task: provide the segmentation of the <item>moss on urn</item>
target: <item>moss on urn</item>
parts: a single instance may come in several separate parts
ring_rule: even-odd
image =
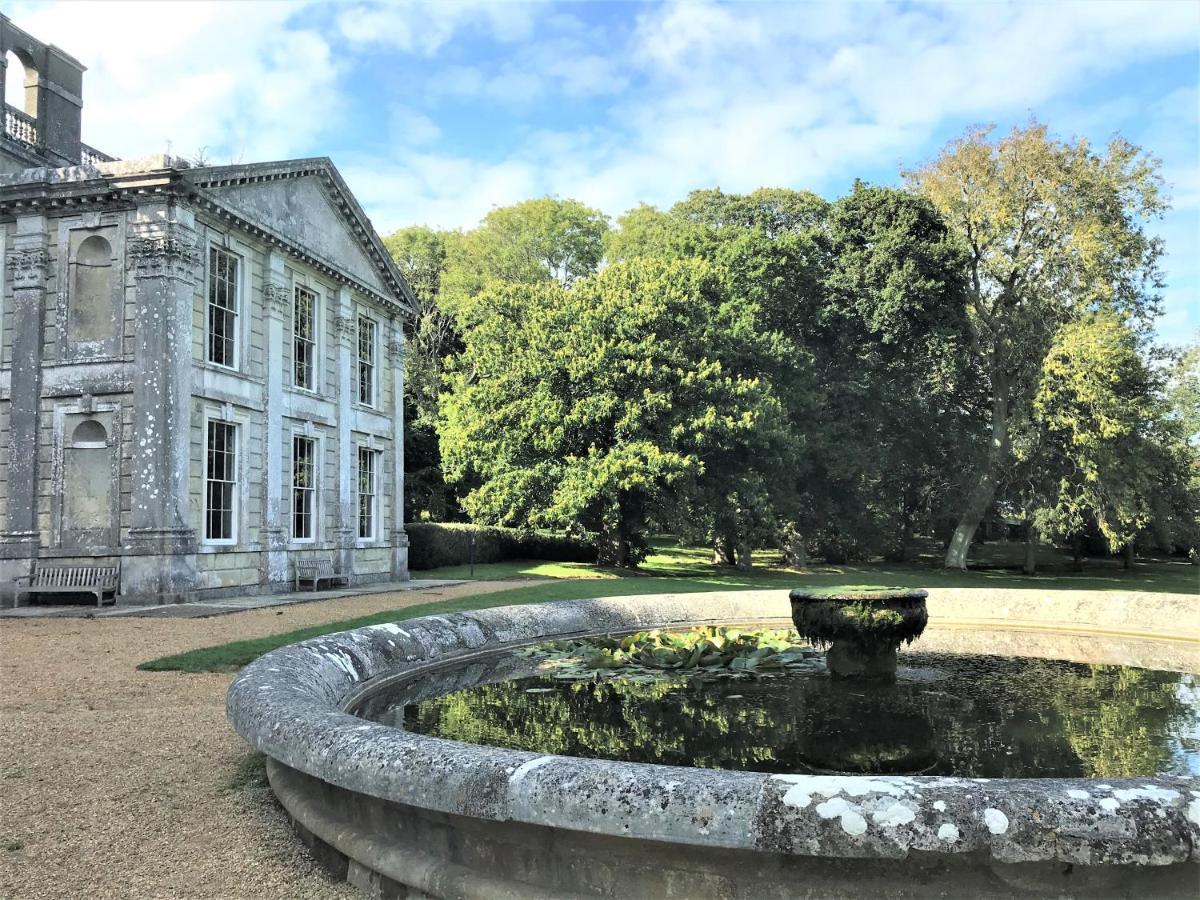
[[[816,646],[828,648],[826,659],[829,670],[835,677],[893,677],[896,669],[896,652],[902,643],[910,643],[922,634],[928,620],[926,605],[927,592],[923,590],[895,589],[871,590],[836,589],[816,591],[794,590],[790,593],[793,622],[800,636]]]

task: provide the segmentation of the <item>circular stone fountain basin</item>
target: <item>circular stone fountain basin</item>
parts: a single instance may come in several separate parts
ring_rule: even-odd
[[[498,651],[564,637],[716,623],[786,624],[787,593],[777,591],[576,601],[436,616],[327,636],[273,651],[245,668],[229,690],[228,713],[235,727],[267,760],[272,787],[307,842],[340,875],[386,896],[489,897],[644,897],[1013,896],[1194,896],[1200,867],[1200,784],[1195,777],[990,779],[930,776],[792,775],[690,768],[549,755],[450,741],[367,721],[346,712],[391,681],[420,686],[422,676],[436,671],[465,687],[486,676]],[[1200,630],[1191,598],[1181,596],[965,591],[930,592],[930,623],[963,626],[961,643],[969,649],[977,625],[1017,624],[1003,653],[1188,671],[1200,671]],[[1155,621],[1184,635],[1176,640],[1146,631]],[[986,632],[987,652],[997,653],[995,632]]]

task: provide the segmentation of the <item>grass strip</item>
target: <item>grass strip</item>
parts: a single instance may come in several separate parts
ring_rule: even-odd
[[[733,586],[704,579],[689,579],[673,577],[647,577],[609,580],[596,579],[562,580],[485,594],[430,602],[356,618],[344,619],[274,635],[205,647],[161,657],[139,664],[137,668],[144,671],[176,671],[190,673],[235,671],[261,655],[277,648],[326,634],[378,624],[402,621],[428,615],[468,611],[501,606],[586,598],[669,593],[685,593],[718,590],[747,590],[764,586],[753,583]]]

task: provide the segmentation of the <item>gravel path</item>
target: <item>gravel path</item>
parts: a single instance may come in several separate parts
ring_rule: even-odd
[[[355,889],[333,882],[309,859],[250,761],[249,748],[224,720],[224,699],[232,675],[139,672],[135,664],[169,653],[308,626],[441,599],[514,588],[525,582],[484,582],[405,593],[379,594],[203,619],[29,619],[0,621],[0,899],[47,900],[54,898],[358,898]]]

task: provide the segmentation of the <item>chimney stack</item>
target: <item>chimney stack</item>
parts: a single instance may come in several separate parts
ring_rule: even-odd
[[[25,116],[8,114],[14,107],[6,106],[4,137],[27,145],[50,166],[78,165],[81,160],[81,121],[83,64],[55,46],[42,43],[14,25],[6,15],[0,15],[0,94],[6,88],[8,79],[18,73],[8,71],[8,56],[10,52],[20,61],[25,70],[23,105],[15,110]]]

